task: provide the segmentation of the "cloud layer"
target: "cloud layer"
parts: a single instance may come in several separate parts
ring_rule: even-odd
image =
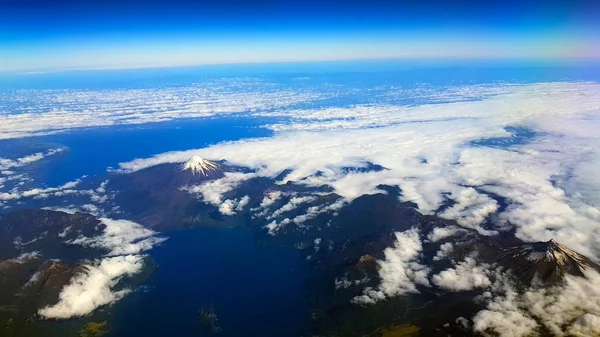
[[[594,131],[599,125],[600,85],[593,83],[541,83],[529,85],[502,85],[492,88],[486,87],[481,100],[410,106],[351,108],[304,115],[302,111],[289,112],[296,122],[288,123],[274,137],[218,144],[204,149],[168,153],[120,164],[123,170],[135,170],[165,162],[184,162],[194,155],[215,159],[225,159],[234,164],[251,167],[261,176],[275,177],[287,168],[292,171],[285,179],[316,186],[327,184],[348,201],[365,194],[379,193],[378,184],[398,185],[402,190],[402,200],[416,202],[423,214],[437,213],[488,235],[496,233],[480,226],[484,221],[493,220],[500,230],[509,222],[517,227],[517,236],[528,241],[555,239],[596,260],[600,260],[600,205],[594,193],[600,185],[600,178],[590,172],[600,163],[599,137]],[[343,167],[364,167],[366,161],[383,166],[386,170],[375,172],[345,172]],[[510,204],[499,214],[498,196]],[[525,130],[528,136],[516,135],[515,126]],[[449,201],[454,204],[449,208],[440,209]]]
[[[78,128],[161,122],[176,119],[207,117],[216,115],[245,114],[279,108],[327,97],[332,94],[317,93],[313,90],[291,89],[257,79],[235,78],[210,81],[183,86],[143,89],[95,90],[18,90],[2,93],[2,98],[9,102],[19,102],[6,111],[0,110],[0,139],[16,138],[56,133]]]

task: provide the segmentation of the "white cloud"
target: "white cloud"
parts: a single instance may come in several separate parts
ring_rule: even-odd
[[[569,329],[568,333],[573,336],[580,337],[591,337],[600,335],[600,317],[588,313],[579,318]]]
[[[427,239],[428,241],[433,242],[437,242],[444,239],[455,235],[459,233],[464,230],[458,227],[452,226],[446,226],[444,227],[436,227],[428,234]]]
[[[44,158],[64,151],[64,148],[57,148],[55,149],[51,149],[44,152],[40,152],[25,156],[20,158],[14,159],[0,158],[0,170],[3,170],[2,174],[8,175],[14,173],[8,170],[24,166],[40,160]]]
[[[293,218],[285,218],[281,221],[273,220],[265,227],[270,235],[274,235],[283,227],[293,223],[299,226],[303,226],[303,223],[318,216],[320,214],[331,212],[335,212],[340,209],[346,204],[344,200],[338,200],[332,203],[322,205],[312,206],[307,209],[306,213],[298,215]],[[283,207],[276,211],[281,211],[285,206],[285,211],[291,210],[300,203],[317,200],[310,196],[310,199],[301,199],[304,197],[299,197],[296,202],[292,203],[293,204],[288,203]],[[284,212],[278,212],[277,216],[281,215]],[[260,216],[264,213],[264,211],[256,215]],[[271,219],[276,216],[272,216],[266,218]],[[334,213],[335,216],[338,213]]]
[[[0,201],[7,201],[18,200],[24,198],[45,198],[51,195],[57,195],[57,196],[69,194],[75,194],[83,192],[72,189],[80,183],[80,180],[78,180],[69,182],[57,187],[35,188],[23,191],[19,191],[18,189],[14,189],[9,192],[4,192],[0,193]]]
[[[439,249],[435,256],[433,257],[433,261],[437,261],[442,260],[446,258],[453,252],[454,248],[454,246],[452,242],[448,242],[443,244],[441,244]]]
[[[0,139],[15,138],[49,134],[65,131],[76,128],[161,122],[176,119],[207,117],[217,115],[226,115],[238,113],[250,113],[260,110],[266,110],[284,107],[332,95],[327,93],[317,93],[308,89],[292,91],[284,87],[279,87],[273,83],[262,83],[257,79],[232,78],[212,81],[206,81],[185,87],[180,86],[148,89],[95,90],[19,90],[7,93],[5,99],[19,101],[19,106],[15,109],[15,113],[0,113]]]
[[[92,264],[85,265],[85,271],[73,277],[68,285],[61,290],[58,303],[41,309],[37,312],[43,317],[49,319],[65,319],[73,317],[88,315],[98,307],[116,302],[130,292],[129,288],[115,291],[114,288],[123,277],[139,273],[143,267],[143,257],[138,255],[128,255],[105,258]]]
[[[474,323],[473,330],[486,335],[497,335],[501,337],[521,337],[530,336],[539,324],[532,318],[521,311],[513,300],[519,295],[513,290],[509,290],[503,299],[497,299],[488,305],[488,310],[480,311],[473,319]]]
[[[34,252],[29,252],[20,254],[19,256],[13,259],[10,260],[12,261],[21,264],[27,262],[28,260],[35,259],[39,258],[41,255],[39,251],[32,251]]]
[[[289,218],[285,218],[279,222],[276,221],[278,220],[274,220],[264,227],[268,230],[268,234],[273,235],[275,235],[281,228],[290,223],[292,222]]]
[[[236,188],[242,182],[256,177],[256,174],[252,173],[229,172],[225,172],[223,178],[207,181],[199,185],[189,186],[184,187],[181,189],[191,194],[197,194],[201,196],[204,202],[217,206],[218,206],[224,202],[222,199],[224,194]]]
[[[439,214],[440,217],[444,218],[457,220],[458,223],[467,227],[472,227],[479,230],[481,234],[493,234],[493,232],[482,230],[478,225],[482,223],[489,216],[498,210],[498,202],[487,195],[478,193],[473,187],[460,189],[459,191],[452,191],[452,199],[457,203]]]
[[[69,214],[74,214],[78,212],[81,212],[81,210],[77,209],[74,205],[70,205],[67,207],[43,207],[40,209],[49,210],[63,212]]]
[[[501,220],[508,221],[518,226],[516,236],[526,241],[546,241],[554,239],[585,255],[597,260],[600,256],[600,209],[586,202],[576,195],[570,195],[563,189],[555,184],[556,178],[561,176],[568,168],[577,166],[569,157],[576,156],[575,150],[569,150],[570,154],[560,152],[560,146],[552,151],[539,151],[534,149],[540,146],[536,143],[528,146],[533,149],[520,149],[519,151],[498,149],[466,149],[461,154],[458,171],[464,178],[462,183],[480,185],[480,189],[508,198],[511,202],[508,208],[499,215]]]
[[[485,334],[494,333],[503,337],[516,336],[528,336],[533,334],[535,328],[541,325],[555,336],[571,335],[590,336],[585,334],[586,331],[593,331],[599,328],[597,317],[600,313],[600,274],[593,270],[586,270],[583,277],[567,275],[563,284],[548,286],[541,286],[535,285],[523,292],[518,292],[513,284],[506,280],[500,280],[492,287],[492,293],[487,293],[487,308],[481,311],[473,318],[474,330]]]
[[[269,208],[285,195],[287,195],[280,191],[270,191],[265,193],[261,202],[259,206],[250,210],[256,212],[255,217],[263,217],[267,215]]]
[[[221,214],[226,215],[234,215],[235,213],[234,208],[235,210],[235,206],[234,202],[236,201],[230,199],[226,199],[222,204],[220,204],[218,209]]]
[[[430,270],[417,262],[422,248],[418,230],[414,228],[403,232],[395,232],[396,240],[394,247],[386,248],[384,252],[385,256],[384,260],[378,262],[379,266],[378,271],[381,281],[380,285],[376,290],[371,288],[365,289],[364,294],[355,298],[352,302],[367,304],[372,303],[390,296],[396,296],[411,293],[419,293],[415,284],[430,286],[427,276]]]
[[[297,208],[299,205],[317,200],[317,197],[313,196],[301,196],[297,197],[293,197],[284,205],[270,214],[266,219],[273,219],[278,217],[287,212],[289,212]]]
[[[135,170],[165,162],[183,162],[193,155],[211,158],[223,158],[234,164],[255,168],[259,176],[275,177],[288,168],[292,172],[284,179],[314,186],[327,184],[348,201],[364,194],[378,193],[378,184],[398,185],[402,190],[402,200],[416,202],[422,213],[433,214],[449,199],[456,204],[440,214],[486,234],[494,234],[479,227],[482,221],[495,211],[501,227],[509,221],[517,227],[517,237],[529,241],[545,241],[553,238],[596,260],[600,260],[600,205],[596,197],[600,181],[593,172],[600,160],[600,137],[596,131],[599,125],[600,83],[540,83],[528,85],[501,86],[486,89],[489,95],[475,101],[417,105],[408,107],[372,106],[368,108],[355,107],[334,111],[332,119],[325,118],[327,111],[304,119],[303,112],[286,110],[295,120],[270,138],[245,140],[214,145],[204,149],[168,153],[120,164],[123,170]],[[506,126],[521,126],[537,131],[536,137],[507,148],[472,145],[474,141],[504,137],[508,139],[514,134],[506,130]],[[386,167],[384,171],[346,174],[341,168],[361,166],[367,161]],[[505,199],[510,205],[499,214],[495,195]],[[481,88],[467,88],[472,97]]]
[[[81,245],[99,248],[104,248],[110,251],[108,254],[110,256],[136,254],[149,250],[154,246],[166,240],[167,238],[157,237],[155,232],[129,220],[115,220],[107,218],[101,218],[100,221],[105,226],[102,235],[91,237],[79,237],[67,243]]]
[[[43,317],[49,319],[64,319],[87,315],[99,307],[113,303],[122,298],[129,293],[129,289],[115,289],[121,279],[141,272],[144,266],[144,256],[139,254],[166,240],[166,238],[157,237],[154,231],[147,229],[136,223],[126,220],[115,220],[101,217],[100,222],[105,226],[102,234],[94,237],[79,237],[66,243],[105,249],[109,251],[104,257],[83,265],[84,271],[73,276],[70,281],[60,292],[58,303],[42,308],[37,312]],[[64,237],[71,228],[66,228],[58,237]]]
[[[265,194],[260,204],[260,207],[264,209],[269,207],[282,197],[282,192],[280,191],[273,191]]]
[[[239,200],[235,199],[234,200],[230,199],[228,199],[221,203],[218,208],[219,212],[224,215],[231,215],[229,216],[236,214],[236,212],[241,211],[242,211],[249,201],[249,196],[245,196]]]
[[[432,282],[439,287],[445,289],[453,291],[465,291],[477,288],[483,288],[491,286],[492,283],[488,277],[489,271],[489,266],[484,264],[478,265],[474,258],[468,257],[463,261],[458,263],[452,268],[447,269],[437,274],[432,276]]]
[[[323,205],[313,206],[308,208],[305,214],[299,215],[292,219],[293,222],[299,225],[307,221],[316,217],[320,214],[330,212],[335,212],[341,209],[346,203],[342,198],[332,203]]]
[[[22,288],[26,288],[40,280],[42,275],[41,271],[36,271],[30,278]]]
[[[243,197],[239,200],[239,201],[236,208],[237,211],[243,211],[243,210],[248,204],[250,200],[249,196],[247,195]]]

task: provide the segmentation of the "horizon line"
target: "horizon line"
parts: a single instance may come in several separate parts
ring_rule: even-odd
[[[262,65],[309,64],[343,62],[374,62],[378,61],[383,62],[395,62],[407,61],[430,62],[504,62],[508,63],[515,62],[534,62],[554,64],[569,63],[568,66],[585,66],[596,65],[600,66],[600,57],[525,57],[519,58],[469,57],[448,56],[444,57],[395,57],[351,58],[293,60],[274,60],[234,62],[213,62],[186,64],[151,64],[129,65],[115,65],[67,68],[20,70],[0,70],[0,75],[17,76],[30,76],[51,74],[89,72],[140,70],[165,69],[192,68],[227,66]],[[570,63],[572,62],[587,62],[587,64]]]

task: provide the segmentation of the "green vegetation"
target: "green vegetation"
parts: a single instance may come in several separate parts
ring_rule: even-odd
[[[108,331],[104,329],[106,328],[108,324],[106,320],[101,322],[90,322],[85,325],[83,329],[79,331],[79,336],[82,337],[99,337],[105,335]]]
[[[412,325],[406,325],[402,326],[394,327],[393,328],[383,331],[382,337],[404,337],[413,336],[417,334],[420,330],[420,328],[416,326]]]

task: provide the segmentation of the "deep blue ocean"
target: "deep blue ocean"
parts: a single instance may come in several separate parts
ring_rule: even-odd
[[[306,335],[308,331],[308,313],[302,291],[303,281],[306,275],[299,250],[290,247],[286,248],[274,247],[263,248],[254,243],[252,231],[242,228],[223,229],[198,229],[167,233],[170,238],[160,246],[153,249],[150,254],[159,266],[143,288],[126,297],[117,306],[110,336],[197,336],[210,335],[208,328],[202,324],[198,311],[201,307],[212,306],[218,318],[217,324],[222,330],[219,336],[297,336]]]

